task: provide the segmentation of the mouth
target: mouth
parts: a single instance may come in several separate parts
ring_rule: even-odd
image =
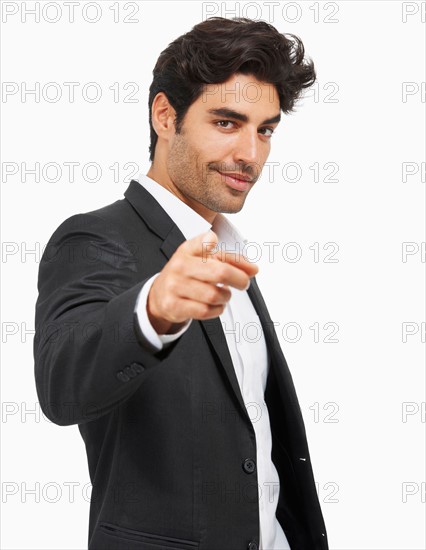
[[[233,174],[229,174],[217,171],[222,177],[227,185],[232,188],[241,191],[246,191],[250,186],[253,182],[251,178],[248,176]]]

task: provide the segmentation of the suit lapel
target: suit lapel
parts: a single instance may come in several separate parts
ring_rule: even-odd
[[[163,241],[161,249],[165,257],[169,260],[180,244],[186,240],[179,228],[156,200],[139,182],[132,180],[124,194],[126,198],[144,221]],[[251,423],[238,382],[230,353],[228,347],[220,318],[216,318],[198,321],[218,357],[241,409],[247,420]],[[248,294],[260,319],[267,344],[268,350],[274,350],[276,343],[273,339],[273,326],[256,281],[252,278]],[[270,365],[274,364],[273,356]]]
[[[232,360],[227,343],[220,318],[216,317],[211,319],[203,320],[197,320],[201,325],[204,332],[211,344],[221,364],[225,371],[227,378],[238,401],[243,414],[250,420],[239,385]],[[185,238],[177,226],[174,225],[164,240],[161,250],[169,260],[180,244],[185,241]]]

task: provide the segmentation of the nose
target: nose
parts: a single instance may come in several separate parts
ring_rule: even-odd
[[[235,147],[234,154],[236,164],[251,164],[255,169],[258,162],[259,154],[259,136],[256,128],[253,129],[247,126],[239,133],[238,139]]]

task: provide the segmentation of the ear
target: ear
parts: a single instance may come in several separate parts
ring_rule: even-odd
[[[169,102],[168,98],[163,92],[159,92],[155,97],[152,104],[151,111],[152,124],[158,136],[166,140],[169,138],[170,134],[175,132],[174,120],[176,116],[176,112]]]

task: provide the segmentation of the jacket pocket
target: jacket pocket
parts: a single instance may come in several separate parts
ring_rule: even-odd
[[[197,550],[200,542],[191,540],[165,536],[122,527],[108,522],[101,522],[99,528],[104,534],[112,538],[116,538],[116,540],[131,541],[142,543],[144,543],[139,546],[134,547],[146,550]]]

